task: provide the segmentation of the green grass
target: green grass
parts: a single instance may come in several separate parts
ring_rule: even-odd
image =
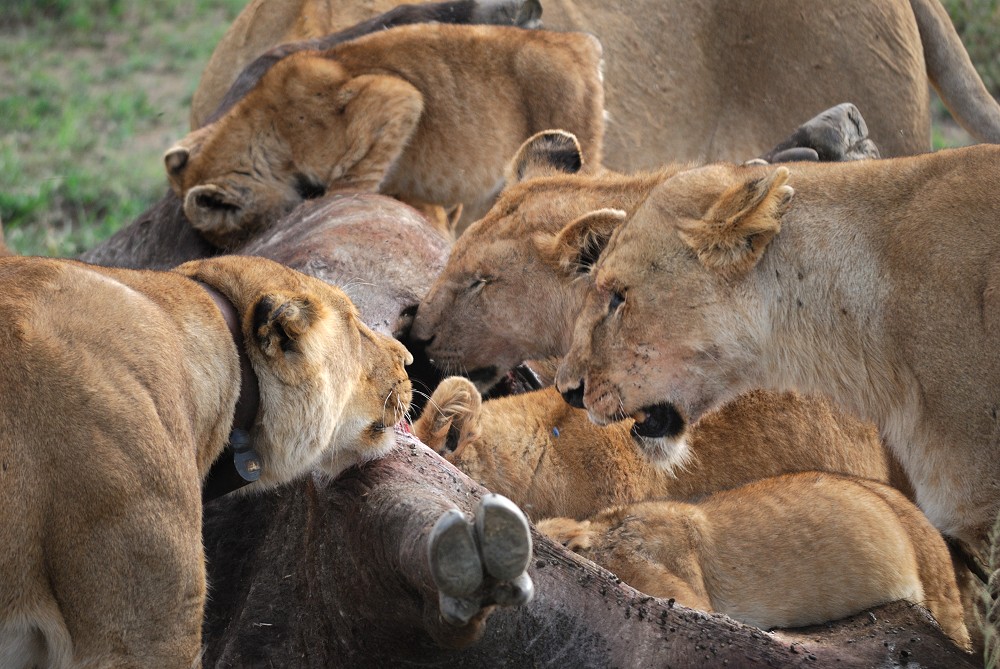
[[[213,48],[247,0],[0,0],[0,214],[10,247],[25,254],[74,255],[94,245],[133,219],[161,196],[167,187],[160,158],[164,150],[186,133],[190,99]],[[1000,88],[1000,32],[996,0],[944,0],[984,77],[995,92]],[[935,149],[969,142],[943,121],[934,133]]]
[[[97,243],[134,218],[162,195],[166,186],[161,160],[162,152],[187,132],[188,108],[200,74],[218,40],[244,5],[246,0],[145,0],[141,3],[118,0],[7,0],[0,9],[0,212],[9,246],[24,254],[73,255]]]
[[[948,12],[978,72],[993,95],[1000,96],[1000,0],[941,0]]]

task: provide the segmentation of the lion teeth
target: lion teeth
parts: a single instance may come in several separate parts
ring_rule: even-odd
[[[632,414],[632,418],[635,422],[640,424],[645,422],[648,419],[649,415],[646,411],[638,410]]]

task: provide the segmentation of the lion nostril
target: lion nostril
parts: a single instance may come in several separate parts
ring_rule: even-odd
[[[576,408],[583,409],[584,408],[584,383],[582,379],[576,388],[569,389],[561,392],[561,395],[568,404]]]

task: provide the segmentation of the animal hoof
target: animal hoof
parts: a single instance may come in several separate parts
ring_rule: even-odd
[[[475,525],[482,556],[483,565],[488,573],[499,581],[513,581],[524,574],[532,554],[532,543],[528,522],[522,511],[506,497],[492,493],[485,496],[477,509]]]
[[[493,594],[493,598],[496,604],[509,607],[514,606],[520,606],[529,603],[532,599],[534,595],[534,586],[530,577],[527,573],[523,573],[511,581],[499,583],[494,590]]]
[[[448,624],[458,626],[463,626],[469,623],[482,609],[481,601],[478,597],[472,598],[458,598],[449,596],[443,593],[439,593],[439,608],[442,619]]]
[[[459,510],[453,509],[447,511],[439,518],[431,532],[429,544],[429,562],[434,580],[442,596],[442,605],[444,597],[458,598],[469,597],[481,586],[483,578],[483,567],[471,526]]]
[[[532,541],[528,522],[522,511],[506,497],[487,493],[476,510],[474,523],[470,523],[458,509],[451,509],[442,514],[431,531],[428,547],[429,564],[438,593],[441,618],[447,623],[458,626],[466,625],[480,612],[491,605],[518,606],[530,602],[534,594],[534,585],[526,571],[532,555]]]

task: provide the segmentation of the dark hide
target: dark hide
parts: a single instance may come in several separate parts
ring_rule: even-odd
[[[224,497],[206,507],[204,534],[212,588],[204,630],[205,668],[294,667],[298,668],[419,666],[424,667],[696,667],[747,666],[869,667],[911,662],[927,667],[974,667],[975,663],[945,638],[922,608],[899,602],[832,624],[774,635],[643,595],[604,570],[537,534],[530,572],[537,591],[533,602],[520,608],[487,610],[465,627],[448,626],[439,619],[437,594],[427,564],[427,536],[441,512],[456,507],[468,514],[486,491],[409,435],[398,434],[398,449],[385,459],[347,471],[332,483],[315,477],[269,495],[239,500]]]

